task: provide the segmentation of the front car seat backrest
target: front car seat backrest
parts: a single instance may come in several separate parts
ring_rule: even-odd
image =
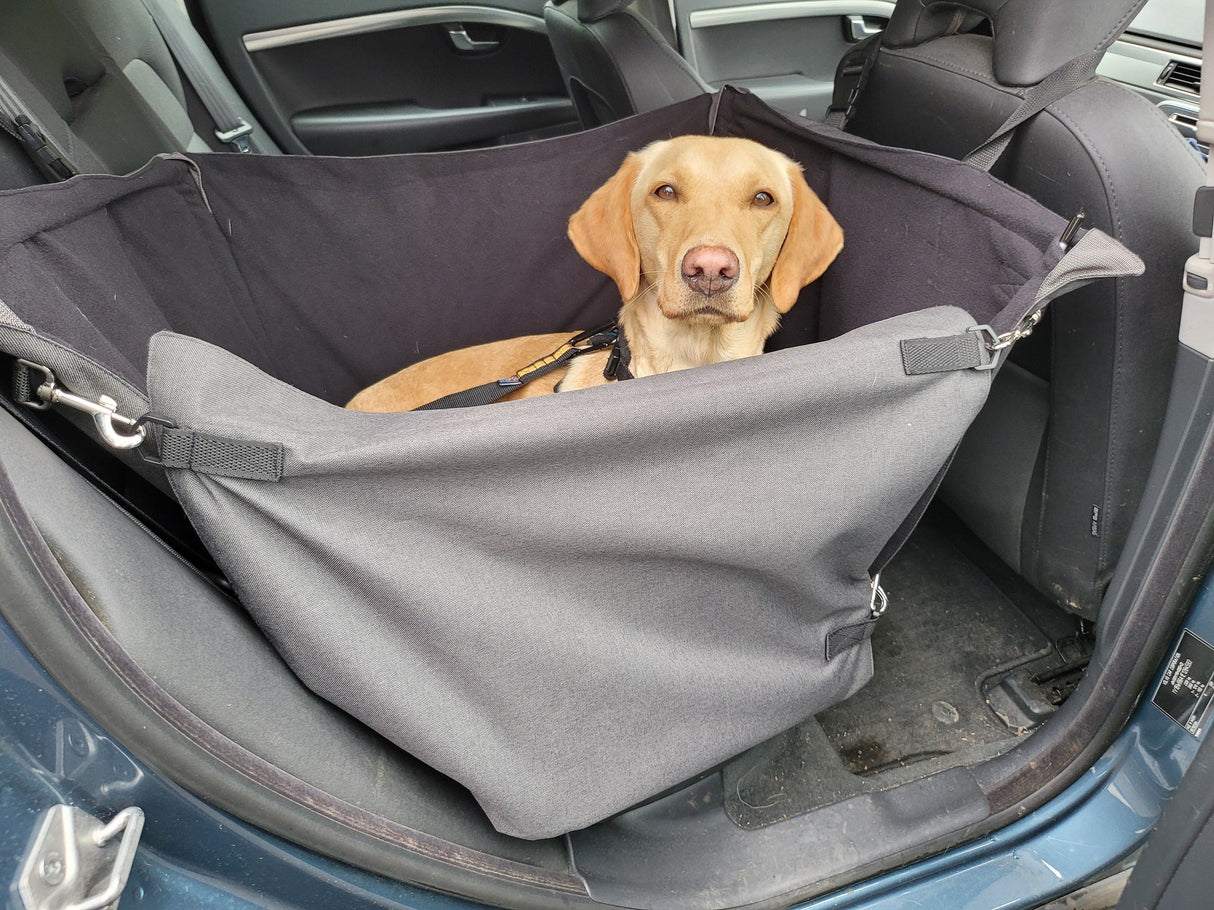
[[[548,0],[543,12],[550,41],[583,129],[655,109],[712,91],[653,25],[631,8],[633,0]]]
[[[1002,558],[1049,598],[1084,617],[1094,618],[1143,491],[1162,422],[1176,349],[1184,262],[1195,247],[1188,214],[1195,189],[1204,182],[1203,167],[1193,152],[1150,101],[1122,86],[1094,77],[1020,126],[992,172],[1066,218],[1084,211],[1087,226],[1102,228],[1146,261],[1146,275],[1089,285],[1051,307],[1044,322],[1000,372],[986,410],[966,438],[941,490],[945,502]],[[1027,90],[1073,58],[1109,48],[1145,0],[968,0],[964,9],[944,0],[899,0],[847,129],[874,141],[961,158],[982,144],[1016,109]],[[987,13],[991,35],[969,33],[975,8]]]

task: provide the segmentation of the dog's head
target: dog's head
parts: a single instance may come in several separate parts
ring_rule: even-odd
[[[843,246],[842,229],[805,182],[799,165],[778,152],[746,139],[686,136],[655,143],[627,157],[622,166],[569,220],[569,236],[582,258],[614,279],[625,302],[651,289],[664,316],[697,324],[722,324],[746,321],[765,292],[781,314],[793,306],[801,289],[821,275]]]

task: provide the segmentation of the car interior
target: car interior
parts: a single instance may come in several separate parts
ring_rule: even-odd
[[[537,842],[499,834],[468,792],[307,689],[250,619],[176,503],[53,411],[29,411],[4,389],[0,457],[8,487],[95,623],[72,615],[5,517],[0,575],[17,595],[0,598],[0,613],[59,683],[136,758],[209,803],[306,849],[379,875],[504,907],[784,907],[988,833],[1042,804],[1075,780],[1115,738],[1173,633],[1213,545],[1200,423],[1190,418],[1210,405],[1205,372],[1177,344],[1184,262],[1195,250],[1190,207],[1205,168],[1195,134],[1203,11],[1157,0],[976,0],[961,7],[942,2],[861,0],[726,4],[709,0],[523,0],[457,8],[365,0],[309,3],[309,14],[281,0],[229,4],[213,0],[18,0],[0,7],[0,96],[14,96],[34,129],[0,133],[0,190],[17,190],[76,173],[127,174],[163,153],[361,156],[486,148],[571,134],[734,84],[792,118],[825,119],[874,142],[962,160],[998,131],[1033,89],[1070,61],[1092,54],[1096,77],[1082,79],[1017,128],[990,173],[1063,217],[1106,232],[1145,260],[1144,276],[1092,283],[1057,302],[997,374],[988,403],[959,448],[932,504],[881,578],[890,602],[872,637],[875,677],[855,695],[674,790],[585,829]],[[242,123],[239,137],[219,127],[218,108]]]

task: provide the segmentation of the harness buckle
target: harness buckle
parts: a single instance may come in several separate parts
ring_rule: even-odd
[[[616,379],[616,375],[621,361],[621,353],[618,345],[613,345],[610,350],[607,362],[603,370],[603,377],[610,380]]]

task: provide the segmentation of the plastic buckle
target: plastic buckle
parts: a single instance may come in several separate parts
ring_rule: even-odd
[[[609,380],[615,380],[621,359],[621,353],[618,345],[614,345],[610,350],[607,362],[603,370],[603,377]]]
[[[178,425],[172,420],[148,412],[136,419],[133,430],[143,434],[145,441],[152,440],[154,445],[150,447],[141,447],[138,451],[144,462],[161,467],[165,466],[160,458],[159,445],[159,437],[149,433],[147,428],[149,424],[153,425],[162,429],[175,429]],[[148,449],[153,447],[157,450],[154,454]]]
[[[253,127],[241,118],[237,118],[237,126],[227,131],[216,130],[215,135],[223,143],[231,146],[244,155],[254,151],[248,138],[253,132]]]
[[[76,171],[50,144],[46,137],[33,123],[27,115],[22,114],[13,119],[17,139],[33,161],[46,176],[57,181],[64,181],[76,175]]]

